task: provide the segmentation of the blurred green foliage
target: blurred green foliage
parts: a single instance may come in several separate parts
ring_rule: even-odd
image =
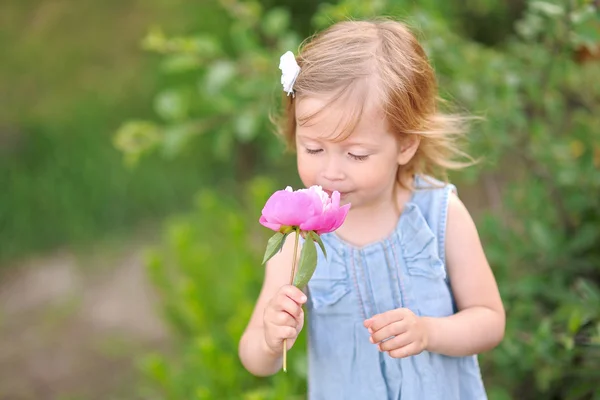
[[[506,338],[499,348],[480,357],[491,399],[600,399],[597,380],[600,376],[600,127],[600,21],[594,1],[470,0],[466,1],[348,0],[333,4],[285,0],[188,2],[152,0],[141,7],[135,2],[85,0],[76,3],[44,2],[2,3],[0,44],[7,53],[1,65],[5,106],[0,109],[0,232],[1,258],[86,239],[185,207],[199,187],[212,186],[215,190],[201,190],[192,211],[168,221],[162,246],[148,254],[149,271],[163,298],[164,310],[177,340],[168,355],[150,354],[140,363],[148,378],[142,397],[177,399],[273,399],[303,397],[306,390],[306,364],[304,336],[290,353],[290,372],[265,379],[251,377],[237,361],[237,344],[263,280],[260,262],[267,236],[256,222],[263,203],[280,182],[297,186],[292,157],[281,158],[282,144],[273,137],[269,115],[276,110],[280,94],[278,58],[287,49],[295,50],[302,38],[338,20],[383,15],[397,16],[415,28],[435,66],[443,96],[460,109],[486,117],[472,128],[470,152],[485,159],[479,166],[453,175],[458,181],[479,183],[486,188],[490,209],[477,222],[509,315]],[[161,21],[163,26],[150,29],[141,45],[152,54],[142,63],[137,40],[150,21]],[[272,180],[253,179],[267,173]],[[108,134],[116,130],[112,145]]]
[[[134,116],[144,118],[153,114],[151,99],[152,93],[174,83],[166,77],[155,75],[157,60],[139,49],[139,39],[151,24],[160,23],[172,31],[184,33],[199,29],[208,29],[217,36],[225,31],[229,18],[214,2],[196,3],[152,0],[141,3],[133,1],[108,1],[48,2],[35,1],[9,1],[0,3],[0,46],[3,52],[0,67],[0,92],[3,99],[0,118],[0,261],[66,244],[81,244],[117,230],[127,232],[142,221],[153,221],[173,211],[190,207],[192,195],[200,184],[213,184],[221,178],[208,172],[214,170],[214,160],[196,155],[205,145],[198,139],[188,153],[171,160],[156,156],[147,157],[139,169],[128,168],[121,162],[122,156],[111,143],[111,135],[122,120]],[[229,170],[222,163],[220,176],[227,176]],[[203,14],[212,16],[206,20],[196,17]]]
[[[334,4],[321,4],[310,20],[311,29],[321,29],[338,20],[385,15],[397,16],[415,28],[435,66],[443,96],[459,109],[485,117],[471,129],[470,153],[485,160],[476,167],[453,175],[461,182],[479,182],[486,190],[490,206],[477,223],[502,293],[508,316],[506,339],[496,350],[480,356],[485,379],[491,399],[600,399],[597,380],[600,376],[600,208],[600,86],[592,83],[600,81],[600,21],[596,4],[590,1],[483,1],[455,2],[387,0],[373,1],[347,0]],[[234,204],[227,194],[202,191],[195,212],[167,225],[164,248],[155,250],[148,264],[157,286],[163,291],[165,310],[178,337],[178,348],[168,356],[150,355],[143,364],[154,392],[166,398],[287,398],[305,394],[305,369],[294,366],[289,373],[262,380],[249,376],[237,360],[237,343],[259,290],[262,273],[259,259],[267,239],[257,228],[256,220],[266,196],[274,189],[260,180],[242,179]],[[290,13],[284,8],[263,8],[256,2],[221,1],[226,11],[234,18],[229,33],[236,45],[233,49],[218,46],[208,35],[170,39],[160,32],[151,32],[145,42],[149,49],[167,54],[164,63],[177,65],[179,57],[196,61],[181,63],[194,69],[194,101],[213,103],[207,117],[189,113],[188,99],[171,101],[161,123],[149,122],[152,147],[170,147],[172,130],[193,122],[196,130],[213,136],[212,154],[237,161],[248,145],[261,156],[242,163],[253,174],[262,170],[274,171],[276,141],[270,133],[267,117],[273,91],[279,91],[277,63],[279,55],[299,41],[293,30],[303,33],[306,23],[290,23]],[[297,345],[290,359],[305,363],[301,345]],[[200,40],[184,50],[173,43]],[[210,126],[211,118],[221,118],[218,128]],[[130,156],[139,150],[121,147]],[[126,124],[117,137],[127,137]],[[290,170],[287,180],[297,179]]]
[[[164,299],[164,312],[173,330],[176,344],[172,356],[150,354],[141,361],[141,366],[153,384],[141,389],[144,398],[177,399],[288,399],[301,398],[306,391],[306,356],[303,350],[305,342],[303,333],[294,349],[289,352],[290,373],[277,375],[271,378],[256,378],[245,371],[238,360],[237,345],[251,312],[262,281],[263,270],[260,266],[266,240],[265,231],[258,226],[256,215],[276,186],[271,181],[259,178],[249,183],[244,194],[238,199],[227,198],[212,190],[202,190],[196,198],[194,213],[174,217],[167,225],[163,245],[147,255],[150,276]]]
[[[210,32],[184,37],[168,37],[160,30],[151,30],[142,42],[145,49],[164,55],[161,71],[166,74],[182,77],[181,84],[170,86],[155,96],[155,106],[162,123],[156,123],[150,120],[126,122],[115,136],[115,144],[132,163],[141,155],[156,149],[169,155],[175,155],[188,146],[191,140],[198,136],[209,136],[212,142],[206,152],[217,159],[235,167],[237,180],[244,181],[253,176],[261,167],[272,166],[281,156],[282,144],[273,139],[270,118],[276,110],[276,104],[279,97],[277,69],[273,69],[273,63],[286,49],[297,48],[300,42],[300,36],[290,29],[290,15],[284,8],[275,8],[265,11],[259,3],[251,2],[221,1],[222,5],[231,17],[228,34],[222,39]]]

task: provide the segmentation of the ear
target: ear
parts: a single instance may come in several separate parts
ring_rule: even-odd
[[[418,148],[420,143],[420,135],[410,134],[404,137],[398,141],[398,147],[399,151],[397,161],[399,165],[405,165],[412,159]]]

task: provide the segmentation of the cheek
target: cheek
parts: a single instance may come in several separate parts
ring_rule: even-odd
[[[307,159],[306,155],[302,154],[297,154],[297,168],[299,176],[302,181],[307,188],[315,183],[316,169],[316,163],[310,161],[312,160]]]
[[[385,189],[395,181],[395,171],[397,168],[396,164],[384,162],[386,163],[379,163],[371,165],[367,168],[361,168],[359,172],[358,170],[356,178],[362,182],[362,186],[372,192],[378,192]]]

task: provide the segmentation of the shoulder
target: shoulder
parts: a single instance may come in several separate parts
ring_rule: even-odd
[[[447,239],[445,245],[446,249],[446,253],[449,259],[454,259],[462,253],[465,254],[480,248],[481,244],[475,223],[467,208],[454,192],[449,193],[447,219],[446,235]]]
[[[467,208],[457,195],[455,191],[451,191],[448,197],[447,226],[448,240],[451,240],[453,233],[456,234],[471,232],[476,229],[475,224]]]
[[[448,196],[448,212],[449,220],[451,216],[456,220],[471,219],[470,213],[464,204],[460,199],[457,194],[455,190],[451,190]]]

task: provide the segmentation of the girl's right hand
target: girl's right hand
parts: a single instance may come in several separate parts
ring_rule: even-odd
[[[303,292],[295,286],[289,285],[285,285],[280,288],[275,295],[269,302],[265,308],[263,318],[263,322],[266,344],[277,355],[281,355],[283,348],[283,341],[287,338],[287,351],[292,347],[304,324],[304,314],[302,306],[308,299]]]

